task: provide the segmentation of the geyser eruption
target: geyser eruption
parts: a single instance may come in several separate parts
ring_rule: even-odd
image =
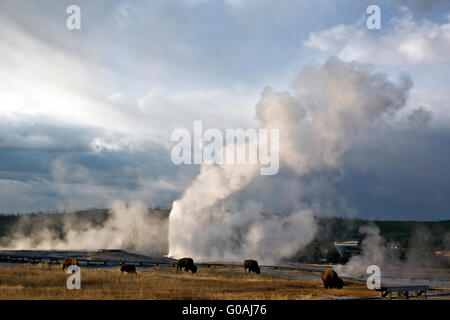
[[[279,129],[280,135],[279,147],[281,168],[290,172],[291,179],[297,179],[306,174],[316,171],[339,167],[342,156],[360,136],[374,129],[378,121],[383,121],[384,115],[392,115],[405,104],[412,81],[404,74],[397,83],[390,81],[385,74],[373,72],[371,66],[354,62],[347,63],[333,56],[322,65],[311,65],[304,68],[293,84],[291,92],[277,92],[267,87],[262,91],[261,99],[256,106],[256,115],[261,124],[261,128]],[[279,176],[259,177],[259,165],[231,165],[203,164],[199,174],[181,198],[174,202],[169,221],[169,255],[175,257],[192,256],[198,259],[239,259],[251,257],[264,261],[277,261],[290,257],[312,240],[316,231],[316,224],[313,216],[321,213],[311,210],[306,204],[297,203],[292,206],[299,209],[283,214],[271,214],[265,211],[262,203],[249,198],[239,202],[233,195],[243,191],[258,176],[263,183],[269,184]],[[269,192],[263,196],[269,201],[278,195]],[[260,192],[266,192],[267,188],[261,187]],[[301,188],[295,192],[300,194]]]

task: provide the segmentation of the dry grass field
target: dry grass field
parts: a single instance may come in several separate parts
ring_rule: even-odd
[[[67,290],[66,285],[67,279],[70,275],[61,271],[61,266],[33,265],[20,266],[0,268],[0,299],[165,299],[169,300],[177,299],[321,299],[336,296],[370,297],[378,295],[374,292],[368,290],[364,283],[351,283],[342,290],[332,289],[324,289],[321,281],[285,278],[271,274],[245,274],[242,269],[219,268],[200,268],[196,274],[176,273],[175,268],[165,267],[150,268],[139,272],[137,277],[125,274],[122,278],[118,269],[81,269],[81,290]]]

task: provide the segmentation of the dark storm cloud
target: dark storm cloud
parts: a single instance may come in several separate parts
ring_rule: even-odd
[[[0,212],[28,212],[79,209],[94,207],[105,207],[118,198],[128,201],[139,199],[150,206],[156,206],[169,207],[174,199],[176,199],[197,172],[198,168],[193,166],[183,167],[177,167],[170,162],[170,153],[166,148],[156,145],[147,150],[133,152],[104,150],[99,152],[91,151],[58,152],[54,151],[20,150],[0,149],[0,201],[1,205]]]
[[[34,117],[21,116],[20,118],[16,117],[12,118],[4,117],[0,118],[0,150],[30,150],[53,151],[86,151],[93,150],[92,141],[100,131],[98,129],[58,123],[53,122],[47,119],[43,119]]]
[[[372,138],[366,143],[362,143],[356,148],[348,153],[345,158],[345,166],[342,172],[342,180],[338,186],[339,190],[358,211],[362,217],[385,219],[416,219],[420,220],[439,219],[449,219],[450,198],[448,190],[450,190],[450,168],[447,163],[450,156],[450,129],[433,129],[425,131],[401,130],[386,130],[378,139]]]
[[[354,217],[371,219],[394,220],[440,220],[449,219],[450,197],[450,167],[447,162],[450,157],[450,128],[417,130],[417,126],[407,128],[384,127],[375,135],[368,135],[344,154],[340,168],[313,172],[301,177],[295,176],[290,170],[281,170],[278,175],[270,177],[259,177],[240,193],[233,196],[242,202],[248,199],[263,203],[266,212],[288,212],[295,210],[310,208],[318,215]],[[275,196],[267,197],[268,193]]]

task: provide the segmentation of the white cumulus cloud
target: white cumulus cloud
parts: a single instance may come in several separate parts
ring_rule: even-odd
[[[401,17],[392,19],[386,27],[382,26],[383,30],[375,31],[366,29],[365,24],[363,20],[351,25],[339,25],[317,32],[310,33],[308,39],[304,41],[304,45],[324,51],[332,52],[345,60],[357,60],[361,62],[377,63],[387,65],[397,65],[441,62],[450,60],[450,55],[444,53],[450,52],[450,20],[441,24],[427,20],[417,21],[408,13],[404,13]]]

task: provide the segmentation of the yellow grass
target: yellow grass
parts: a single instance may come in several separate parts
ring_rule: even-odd
[[[365,297],[377,296],[376,292],[368,290],[362,282],[352,283],[340,290],[334,289],[324,289],[321,281],[292,279],[262,273],[258,275],[252,274],[245,274],[242,269],[219,268],[200,268],[196,274],[176,273],[175,268],[165,267],[157,267],[138,272],[138,276],[126,275],[121,277],[118,269],[81,269],[81,290],[67,290],[66,285],[67,279],[70,275],[61,271],[61,266],[33,265],[23,265],[25,266],[0,268],[0,299],[319,299],[331,296],[342,296]]]

